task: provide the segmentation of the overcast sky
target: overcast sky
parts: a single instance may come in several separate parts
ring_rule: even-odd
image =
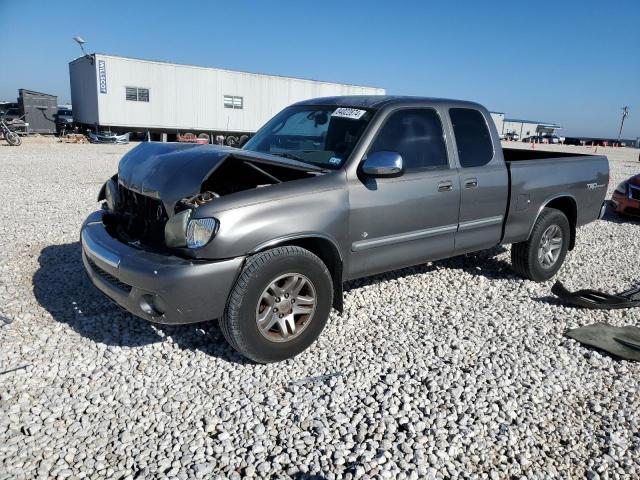
[[[70,39],[77,34],[86,38],[88,51],[340,82],[386,87],[389,94],[419,95],[474,100],[509,116],[563,124],[565,135],[617,137],[622,107],[627,104],[632,111],[625,124],[624,138],[640,137],[640,0],[549,2],[523,9],[520,2],[478,1],[311,1],[255,2],[240,0],[220,2],[164,1],[147,2],[111,0],[105,3],[71,1],[0,0],[0,100],[16,100],[18,87],[57,94],[61,104],[70,100],[68,62],[79,55],[79,47]]]

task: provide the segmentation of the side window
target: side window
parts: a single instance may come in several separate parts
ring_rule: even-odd
[[[441,121],[434,109],[424,109],[411,109],[401,110],[391,114],[381,129],[369,150],[369,154],[379,151],[394,151],[400,153],[403,159],[405,171],[433,168],[440,168],[448,166],[448,160]]]
[[[487,125],[483,115],[478,110],[466,108],[451,108],[449,112],[453,127],[460,163],[462,167],[476,167],[485,165],[490,162],[493,157],[493,145]]]

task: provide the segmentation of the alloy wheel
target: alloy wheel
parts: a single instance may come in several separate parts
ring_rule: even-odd
[[[553,267],[557,261],[562,250],[563,242],[563,234],[560,226],[553,224],[546,229],[542,235],[538,250],[538,260],[542,267],[548,269]]]
[[[267,286],[260,297],[256,310],[256,323],[261,334],[270,341],[279,342],[291,341],[299,336],[311,322],[316,309],[317,297],[315,288],[310,280],[304,275],[297,273],[288,273],[278,277]]]

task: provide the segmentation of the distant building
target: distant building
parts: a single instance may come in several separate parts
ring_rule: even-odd
[[[550,134],[551,135],[555,134],[556,130],[561,129],[561,126],[553,123],[530,120],[504,118],[502,132],[499,128],[498,132],[502,134],[513,133],[517,133],[521,139],[532,136]]]
[[[23,89],[19,89],[19,96],[16,102],[0,102],[0,111],[5,121],[11,122],[13,128],[22,133],[32,133],[51,134],[56,132],[57,97],[49,94]]]
[[[281,109],[295,102],[315,97],[342,95],[382,95],[386,90],[379,88],[244,72],[123,57],[97,53],[74,59],[69,66],[74,121],[87,127],[124,132],[128,131],[158,134],[194,133],[233,134],[253,133]]]
[[[504,118],[505,114],[502,112],[490,112],[492,118],[496,126],[496,128],[499,134],[505,133],[503,131]]]

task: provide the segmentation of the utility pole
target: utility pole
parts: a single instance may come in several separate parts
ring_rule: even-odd
[[[625,105],[622,109],[622,116],[620,128],[618,138],[618,142],[621,140],[623,127],[625,119],[629,114],[629,107]]]

